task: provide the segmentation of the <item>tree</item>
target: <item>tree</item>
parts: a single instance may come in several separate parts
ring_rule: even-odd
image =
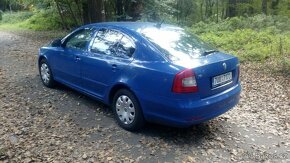
[[[267,10],[268,6],[267,4],[267,0],[262,0],[262,12],[267,15],[268,14]]]
[[[232,17],[236,16],[236,10],[237,4],[237,0],[229,0],[227,6],[228,4],[227,9],[227,16],[225,17]]]
[[[251,16],[263,13],[269,15],[279,15],[290,16],[290,0],[145,0],[67,0],[0,0],[0,10],[6,11],[30,10],[32,6],[35,11],[57,11],[59,17],[55,20],[58,24],[62,24],[64,29],[70,29],[85,24],[106,21],[139,21],[137,20],[159,22],[163,21],[170,23],[189,26],[200,21],[218,21],[229,17],[242,16]]]

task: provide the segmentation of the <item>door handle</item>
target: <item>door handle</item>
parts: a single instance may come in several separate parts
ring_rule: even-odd
[[[116,64],[112,64],[112,70],[115,71],[116,71],[118,66]]]
[[[75,56],[75,60],[78,61],[82,60],[81,59],[79,56]]]

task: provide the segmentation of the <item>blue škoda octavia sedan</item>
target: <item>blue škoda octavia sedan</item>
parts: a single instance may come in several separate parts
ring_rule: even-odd
[[[146,121],[181,127],[186,127],[209,120],[222,114],[235,106],[238,102],[241,89],[239,81],[239,63],[238,58],[218,51],[185,30],[176,26],[147,23],[103,23],[87,25],[77,29],[62,39],[55,40],[50,44],[40,49],[39,56],[39,71],[44,86],[51,87],[57,82],[61,83],[111,106],[117,121],[120,126],[127,130],[135,130],[141,128]]]

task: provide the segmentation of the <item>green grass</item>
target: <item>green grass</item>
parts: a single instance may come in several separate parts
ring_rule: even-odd
[[[9,12],[3,13],[2,18],[2,20],[0,22],[2,24],[12,24],[21,22],[26,20],[33,16],[33,13],[31,12],[25,11],[27,12]]]
[[[242,29],[240,30],[231,31],[209,32],[201,34],[200,35],[201,38],[213,44],[218,48],[222,50],[235,55],[239,57],[243,61],[263,61],[271,57],[277,57],[281,55],[289,55],[290,49],[290,34],[281,35],[283,34],[274,34],[270,31],[267,30],[259,32],[251,29]]]
[[[20,27],[28,29],[37,30],[54,30],[61,29],[61,24],[58,15],[52,10],[38,10],[40,11],[36,11],[33,16],[21,23],[20,22]]]
[[[52,9],[49,9],[45,10],[37,10],[33,12],[25,11],[27,12],[7,12],[2,15],[2,19],[0,22],[0,29],[16,29],[14,30],[21,29],[42,30],[56,30],[61,29],[61,23],[59,17],[56,12]]]
[[[2,14],[2,18],[0,22],[0,29],[3,30],[20,30],[23,28],[20,25],[21,23],[30,18],[33,14],[32,12],[7,12]]]

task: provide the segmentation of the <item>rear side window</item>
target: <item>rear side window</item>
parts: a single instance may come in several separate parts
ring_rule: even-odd
[[[122,37],[122,34],[116,31],[108,30],[101,29],[97,34],[96,37],[93,42],[91,49],[91,52],[97,53],[105,55],[115,55],[116,51],[116,47],[117,47],[119,42]]]
[[[98,54],[113,56],[117,57],[126,58],[131,57],[135,50],[135,47],[133,41],[127,36],[126,36],[120,32],[114,30],[110,30],[102,29],[97,33],[96,37],[93,42],[91,48],[91,52],[96,53],[100,53]]]
[[[69,38],[68,39],[66,42],[66,48],[69,48],[81,50],[86,50],[88,43],[91,41],[92,37],[93,34],[95,30],[93,29],[83,29],[79,31],[78,31]]]
[[[118,46],[116,55],[118,55],[120,57],[131,57],[135,51],[135,46],[133,42],[129,37],[124,35],[120,41]]]

